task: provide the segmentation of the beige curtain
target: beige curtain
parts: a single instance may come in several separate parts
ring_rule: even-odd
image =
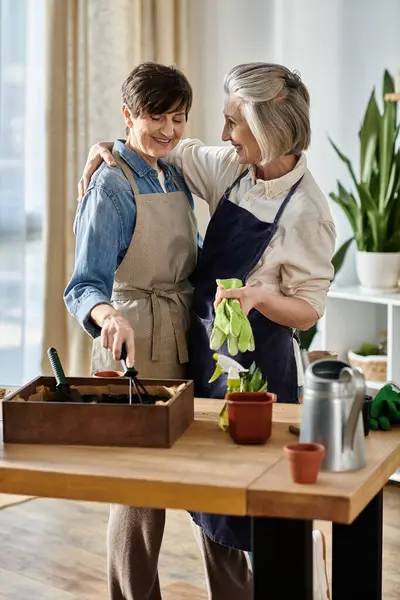
[[[72,229],[76,206],[76,190],[89,146],[100,139],[112,140],[123,135],[123,122],[120,113],[120,88],[123,81],[135,64],[144,60],[153,60],[169,64],[176,64],[187,73],[186,25],[187,13],[186,0],[69,0],[48,0],[47,154],[48,166],[47,204],[45,231],[46,249],[46,270],[42,372],[46,374],[51,372],[46,352],[51,345],[57,348],[68,376],[89,375],[91,340],[67,312],[63,300],[63,292],[73,270],[75,242]]]

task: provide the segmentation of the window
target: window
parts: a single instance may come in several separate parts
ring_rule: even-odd
[[[43,219],[45,194],[45,0],[0,0],[0,384],[20,384],[40,374],[43,290]]]

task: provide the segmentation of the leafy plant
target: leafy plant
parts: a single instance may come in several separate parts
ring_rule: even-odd
[[[383,355],[383,354],[379,346],[375,344],[367,343],[363,343],[359,349],[357,350],[357,354],[361,356],[372,356]]]
[[[248,372],[241,372],[240,375],[241,382],[240,383],[240,392],[262,392],[267,390],[267,379],[264,379],[261,369],[257,367],[254,361],[250,367]]]
[[[334,268],[334,278],[342,266],[347,253],[348,248],[353,241],[353,237],[344,242],[339,248],[332,259],[332,263]],[[306,331],[301,331],[299,332],[301,347],[305,350],[309,350],[312,342],[317,332],[318,322],[315,325]]]
[[[400,151],[397,143],[400,127],[397,123],[396,102],[383,102],[383,109],[381,113],[376,100],[374,88],[371,94],[359,133],[360,147],[360,170],[358,179],[350,161],[330,139],[332,146],[349,171],[355,193],[348,191],[338,180],[338,192],[330,194],[331,199],[341,207],[348,219],[359,251],[378,252],[400,252]],[[386,69],[383,78],[383,95],[394,92],[394,79]]]
[[[397,103],[383,101],[383,111],[378,108],[374,88],[371,93],[359,133],[360,147],[359,180],[350,161],[330,139],[332,146],[349,171],[355,192],[349,191],[338,181],[338,193],[330,193],[330,198],[340,206],[348,219],[353,232],[353,237],[345,242],[339,249],[332,260],[336,275],[342,265],[349,246],[354,238],[358,250],[373,252],[400,252],[400,152],[398,145],[400,127],[397,123]],[[308,330],[300,333],[301,344],[305,351],[309,349],[317,331],[317,324]],[[383,80],[383,96],[395,91],[394,80],[390,73],[385,69]]]

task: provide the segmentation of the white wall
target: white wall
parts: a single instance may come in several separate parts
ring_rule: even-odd
[[[358,165],[358,130],[372,86],[376,85],[380,97],[383,71],[386,67],[395,75],[400,69],[400,0],[394,0],[286,0],[190,0],[190,19],[191,75],[195,93],[193,132],[208,144],[219,144],[222,125],[223,92],[222,85],[224,73],[237,63],[257,60],[282,63],[293,69],[298,69],[311,94],[312,145],[308,153],[309,166],[314,176],[326,194],[334,190],[337,178],[348,184],[347,174],[331,148],[327,139],[330,135],[343,151]],[[338,244],[351,236],[348,224],[338,207],[331,206],[338,230]],[[338,280],[342,283],[354,282],[354,257],[351,253]],[[207,223],[204,207],[199,215],[202,227]]]

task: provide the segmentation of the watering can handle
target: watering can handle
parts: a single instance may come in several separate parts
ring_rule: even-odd
[[[365,400],[365,379],[362,370],[357,367],[352,368],[346,367],[341,370],[340,379],[343,380],[352,380],[355,390],[355,397],[353,401],[348,420],[345,428],[343,442],[343,450],[347,449],[350,450],[353,448],[356,430],[361,410],[362,411]]]

